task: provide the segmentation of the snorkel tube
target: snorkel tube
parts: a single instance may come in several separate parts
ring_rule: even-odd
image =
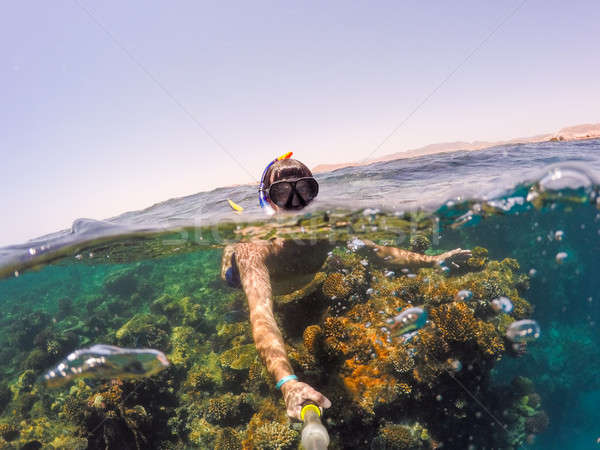
[[[271,206],[268,201],[268,197],[266,188],[265,183],[265,176],[269,168],[276,162],[280,160],[288,159],[292,156],[293,152],[288,152],[283,155],[276,158],[267,165],[263,172],[260,183],[258,191],[259,191],[259,204],[264,210],[267,215],[272,215],[276,212]]]
[[[329,436],[325,427],[320,420],[321,412],[319,407],[312,403],[308,403],[303,406],[301,410],[301,418],[304,423],[301,435],[301,444],[305,450],[327,450],[330,441]]]

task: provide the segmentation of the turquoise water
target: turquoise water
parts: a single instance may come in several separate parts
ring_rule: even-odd
[[[275,227],[265,223],[231,224],[215,212],[218,225],[132,235],[133,228],[155,228],[162,207],[163,225],[183,215],[198,198],[156,206],[149,221],[147,210],[115,221],[129,229],[86,223],[86,229],[3,250],[5,279],[0,280],[0,376],[0,441],[5,448],[298,448],[298,431],[286,421],[283,405],[253,346],[243,292],[229,287],[220,279],[221,257],[225,243],[278,236],[332,243],[333,252],[312,282],[315,288],[277,299],[275,308],[296,373],[331,399],[334,404],[324,417],[335,448],[484,448],[579,449],[596,448],[600,434],[597,406],[600,395],[600,298],[596,264],[600,243],[600,220],[594,178],[598,141],[566,147],[524,146],[472,154],[456,153],[389,165],[384,183],[370,168],[326,174],[322,187],[346,177],[360,189],[398,193],[396,200],[403,205],[386,213],[372,208],[323,212],[316,207],[308,215],[279,219]],[[45,388],[37,378],[73,350],[98,343],[160,349],[168,355],[172,366],[152,378],[130,381],[78,381],[55,391]],[[381,244],[409,248],[414,237],[427,237],[429,255],[455,248],[482,248],[466,272],[446,274],[422,269],[413,278],[400,271],[386,277],[391,268],[360,264],[346,244],[354,237],[369,238]],[[410,300],[430,308],[430,322],[409,341],[386,344],[377,319],[381,309],[388,318],[392,308]],[[533,183],[516,184],[512,174],[477,201],[456,198],[463,182],[485,175],[481,190],[501,165],[516,166],[525,159],[538,166]],[[522,354],[514,353],[502,335],[508,322],[531,317],[541,326],[541,336]],[[419,210],[417,191],[434,204],[440,193],[423,188],[429,175],[431,184],[447,185],[443,206]],[[517,307],[511,315],[495,316],[486,305],[500,294],[511,297]],[[569,158],[587,162],[585,169],[567,164],[544,169],[546,163]],[[471,289],[475,295],[471,301],[459,302],[452,297],[459,288]],[[200,195],[208,204],[244,189]],[[458,336],[451,314],[458,314],[465,326]],[[430,167],[417,176],[405,167]],[[461,362],[459,371],[447,369],[449,360]],[[371,197],[371,206],[385,207]]]

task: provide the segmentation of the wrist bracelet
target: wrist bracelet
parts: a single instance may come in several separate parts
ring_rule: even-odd
[[[296,375],[292,374],[290,375],[288,375],[280,379],[276,384],[276,389],[280,389],[282,385],[291,380],[296,380],[298,379]]]

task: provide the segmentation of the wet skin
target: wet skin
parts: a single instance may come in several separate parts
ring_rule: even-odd
[[[256,347],[273,379],[277,381],[293,373],[285,348],[283,339],[273,314],[273,296],[292,292],[305,286],[323,266],[328,254],[336,245],[328,241],[288,240],[277,238],[271,240],[236,244],[225,248],[221,275],[223,279],[231,263],[231,256],[234,251],[242,285],[248,301],[253,336]],[[471,255],[471,251],[458,249],[436,256],[424,255],[393,247],[383,247],[369,241],[365,241],[366,246],[364,251],[373,260],[389,267],[395,266],[416,269],[420,267],[431,267],[442,262],[449,265],[461,266]],[[324,408],[331,406],[331,402],[320,393],[307,384],[296,380],[285,382],[281,388],[286,405],[288,415],[293,418],[300,419],[300,407],[307,401],[311,401]]]

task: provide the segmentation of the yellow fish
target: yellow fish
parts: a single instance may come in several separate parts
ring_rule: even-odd
[[[245,209],[231,200],[231,199],[227,199],[229,204],[232,209],[238,212],[241,212]]]

